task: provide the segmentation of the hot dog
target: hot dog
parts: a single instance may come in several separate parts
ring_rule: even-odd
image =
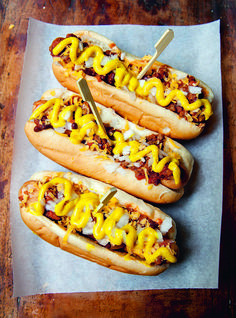
[[[165,136],[140,127],[122,118],[111,109],[98,104],[96,104],[105,128],[104,132],[97,123],[88,103],[83,101],[79,95],[65,89],[55,89],[46,91],[39,101],[35,102],[33,112],[25,126],[25,132],[29,140],[40,152],[68,169],[110,184],[138,197],[157,203],[169,203],[177,201],[184,193],[183,188],[189,179],[192,171],[193,163],[193,158],[190,152],[177,142]]]
[[[99,181],[69,172],[59,172],[43,171],[34,174],[29,181],[25,182],[19,191],[19,200],[21,216],[26,225],[36,234],[46,241],[66,251],[109,268],[126,273],[142,275],[157,275],[167,269],[170,263],[176,263],[178,255],[178,248],[175,241],[176,233],[176,226],[173,219],[157,208],[120,190],[111,198],[109,202],[100,209],[99,205],[103,196],[112,187]]]
[[[95,32],[82,30],[69,35],[65,38],[56,38],[52,43],[49,49],[53,58],[52,68],[55,76],[62,85],[70,90],[79,93],[76,82],[79,78],[84,77],[87,81],[95,101],[112,108],[123,117],[142,126],[161,133],[175,139],[191,139],[197,137],[202,131],[207,121],[212,114],[211,103],[213,99],[213,92],[206,84],[192,76],[156,61],[142,79],[138,81],[137,76],[150,59],[150,55],[140,58],[119,49],[114,42]]]

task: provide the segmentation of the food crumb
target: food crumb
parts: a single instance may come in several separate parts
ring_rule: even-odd
[[[10,24],[9,29],[10,30],[14,28],[16,26],[14,24]]]

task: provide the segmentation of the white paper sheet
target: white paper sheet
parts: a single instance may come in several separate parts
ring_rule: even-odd
[[[191,74],[204,81],[213,89],[215,96],[213,105],[214,114],[203,134],[195,140],[182,143],[192,152],[195,159],[195,164],[192,177],[186,188],[184,197],[175,204],[162,206],[162,210],[171,215],[176,222],[178,231],[177,240],[180,250],[179,262],[170,266],[167,271],[156,277],[146,277],[124,274],[111,270],[69,254],[45,242],[32,233],[21,220],[18,203],[18,191],[20,187],[34,172],[47,169],[56,170],[65,170],[40,154],[28,141],[24,133],[24,124],[30,116],[33,102],[39,99],[44,91],[51,88],[60,87],[53,75],[51,68],[52,60],[48,49],[51,43],[55,38],[80,29],[88,29],[96,31],[110,38],[121,48],[138,56],[142,56],[146,54],[154,54],[154,45],[168,27],[164,26],[119,25],[103,26],[63,26],[53,25],[30,19],[29,24],[27,42],[16,117],[14,154],[12,170],[11,197],[11,222],[14,278],[14,296],[21,296],[39,293],[54,293],[132,290],[182,288],[218,288],[219,249],[222,207],[223,137],[220,56],[220,44],[219,21],[208,24],[195,26],[173,26],[175,37],[159,58],[160,61]]]

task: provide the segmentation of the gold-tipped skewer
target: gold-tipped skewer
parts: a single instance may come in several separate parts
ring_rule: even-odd
[[[80,78],[77,82],[77,85],[83,100],[88,102],[94,115],[98,125],[100,125],[104,132],[105,135],[106,133],[106,131],[103,122],[99,113],[96,105],[93,98],[87,83],[85,79],[84,78]]]
[[[95,211],[96,212],[95,215],[106,205],[108,204],[108,203],[115,194],[116,194],[117,190],[115,187],[111,187],[104,195],[101,199],[99,204]]]
[[[165,31],[165,32],[155,45],[156,51],[155,53],[148,63],[142,70],[139,74],[138,73],[137,79],[141,79],[149,69],[158,57],[168,45],[172,40],[174,37],[174,33],[172,29],[169,29]]]

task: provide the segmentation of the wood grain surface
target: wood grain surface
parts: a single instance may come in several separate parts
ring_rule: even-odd
[[[236,61],[235,57],[236,45],[235,31],[236,27],[236,0],[213,0],[209,1],[175,0],[102,0],[93,1],[87,0],[33,0],[0,0],[0,24],[1,28],[0,39],[0,205],[1,209],[0,232],[0,317],[176,317],[236,317],[236,250],[235,246],[236,240],[236,189],[235,184],[236,162],[236,106]],[[223,207],[220,264],[219,289],[162,290],[98,293],[52,294],[13,298],[13,285],[12,262],[10,230],[10,218],[9,199],[11,167],[16,109],[27,36],[28,18],[30,17],[46,22],[58,24],[78,24],[82,25],[91,24],[134,24],[157,25],[189,25],[206,23],[220,19],[221,25],[222,76],[223,98],[224,132],[224,178]],[[12,23],[13,28],[8,29]]]

